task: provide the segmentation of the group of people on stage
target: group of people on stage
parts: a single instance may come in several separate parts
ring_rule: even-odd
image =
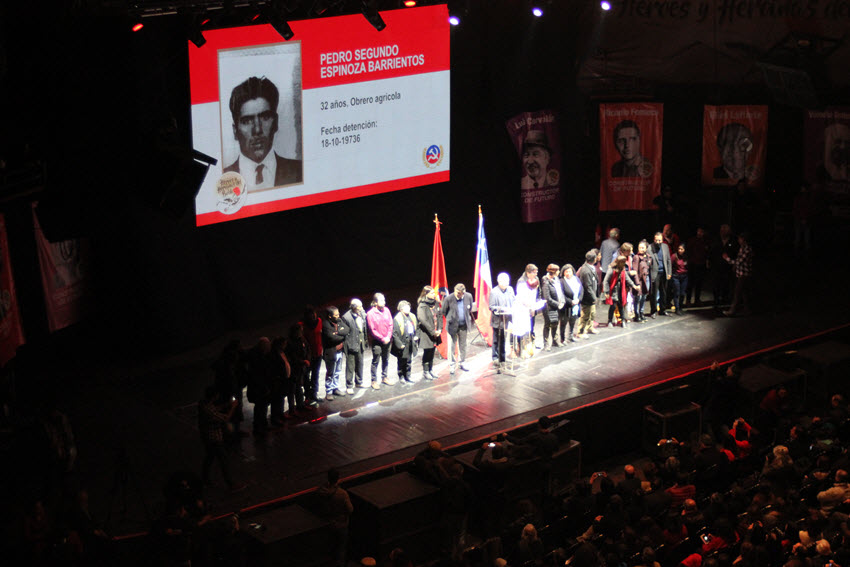
[[[506,338],[512,336],[514,356],[527,357],[534,353],[534,318],[539,311],[543,314],[543,347],[547,350],[597,333],[596,326],[627,325],[629,321],[645,322],[648,317],[669,316],[672,312],[682,316],[687,305],[701,303],[702,290],[709,268],[714,268],[715,309],[728,302],[732,288],[731,306],[722,314],[730,316],[749,312],[749,287],[753,257],[747,233],[743,233],[734,238],[728,225],[721,225],[718,242],[711,243],[702,228],[685,244],[668,223],[651,241],[641,240],[635,248],[630,242],[619,243],[620,229],[612,228],[600,247],[586,252],[584,264],[576,271],[573,265],[548,264],[545,275],[538,278],[538,266],[529,263],[512,290],[508,273],[500,273],[490,297],[490,309],[492,313],[493,340],[492,361],[498,372],[506,359]],[[601,299],[608,305],[607,323],[596,325],[596,307]],[[647,298],[650,304],[650,314],[645,313]],[[730,281],[733,274],[735,283],[733,288]]]
[[[473,298],[459,282],[452,293],[441,299],[437,291],[430,286],[423,287],[414,309],[408,300],[399,301],[395,315],[389,310],[383,293],[375,293],[368,312],[359,298],[352,299],[346,312],[342,316],[336,306],[327,307],[321,319],[312,305],[306,308],[302,320],[291,327],[288,337],[278,337],[273,340],[263,337],[250,350],[242,351],[237,340],[228,345],[213,366],[216,377],[216,388],[224,399],[233,399],[237,405],[229,415],[235,426],[242,420],[242,391],[247,386],[247,400],[254,405],[253,433],[257,436],[264,436],[270,425],[279,426],[287,419],[300,416],[320,403],[355,393],[355,388],[381,389],[381,385],[413,384],[412,361],[421,350],[422,357],[422,380],[436,380],[433,364],[436,347],[441,344],[444,321],[449,342],[450,372],[466,371],[467,334],[475,324],[472,316]],[[397,380],[389,377],[389,360],[391,353],[397,360]],[[364,376],[364,354],[371,350],[371,378]],[[320,398],[320,375],[323,361],[325,368],[325,395]],[[288,402],[289,414],[283,410]]]
[[[301,321],[291,327],[288,337],[262,338],[250,351],[240,351],[238,342],[227,347],[215,365],[217,389],[225,396],[231,396],[241,404],[242,390],[247,385],[248,401],[254,404],[254,434],[263,435],[271,423],[277,426],[326,400],[354,394],[356,388],[380,389],[382,385],[413,384],[412,361],[421,350],[422,380],[436,380],[433,369],[436,346],[440,346],[445,323],[451,374],[466,369],[467,333],[475,326],[472,296],[460,282],[442,299],[438,291],[425,285],[415,305],[403,299],[393,315],[382,293],[374,293],[369,310],[355,297],[344,314],[335,306],[329,306],[321,319],[313,307],[308,306]],[[607,326],[646,321],[645,302],[650,301],[649,317],[670,314],[669,309],[681,316],[690,298],[699,303],[708,267],[714,264],[715,305],[719,306],[729,299],[731,273],[736,276],[731,308],[724,314],[731,315],[748,309],[748,283],[752,269],[752,251],[744,233],[735,240],[728,226],[722,226],[716,247],[709,242],[702,228],[685,245],[668,224],[649,241],[641,240],[637,246],[619,242],[620,230],[613,228],[602,245],[587,252],[584,263],[576,270],[572,264],[549,264],[541,278],[535,264],[528,264],[513,288],[508,273],[500,273],[489,299],[493,367],[500,373],[508,352],[522,359],[533,355],[536,347],[550,349],[597,333],[596,312],[598,301],[604,301],[608,306]],[[543,345],[535,345],[535,316],[543,314]],[[397,379],[388,376],[390,354],[397,358]],[[371,350],[371,376],[364,376],[364,355]],[[323,361],[325,368],[325,396],[320,398],[320,374]],[[233,413],[235,422],[242,416],[241,406]],[[283,410],[288,401],[289,415]]]

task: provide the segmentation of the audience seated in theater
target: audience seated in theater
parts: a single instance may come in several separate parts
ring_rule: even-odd
[[[672,513],[679,513],[686,499],[694,499],[696,492],[696,487],[689,481],[687,473],[680,471],[677,476],[675,483],[665,490],[671,495],[670,509]]]
[[[624,479],[619,482],[616,487],[617,491],[626,502],[631,501],[633,497],[641,492],[641,482],[638,477],[637,479],[635,467],[631,464],[627,464],[624,468]]]

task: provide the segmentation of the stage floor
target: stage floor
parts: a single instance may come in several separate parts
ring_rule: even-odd
[[[245,490],[231,495],[215,468],[208,495],[215,514],[239,510],[309,489],[321,483],[327,468],[334,466],[347,478],[412,458],[429,440],[438,439],[447,448],[534,421],[539,416],[561,414],[669,380],[710,365],[714,359],[722,362],[846,325],[842,310],[803,310],[738,318],[715,317],[710,308],[699,308],[679,316],[663,317],[623,328],[600,328],[600,334],[550,351],[539,350],[515,369],[515,376],[492,370],[490,350],[479,337],[468,345],[468,371],[450,375],[447,360],[434,362],[440,380],[356,390],[356,394],[320,404],[310,421],[292,420],[263,439],[245,438],[232,446],[231,467],[234,478],[249,484]],[[69,391],[67,404],[79,445],[78,471],[91,492],[96,519],[110,518],[110,529],[115,535],[148,529],[167,476],[176,470],[200,470],[202,447],[198,437],[196,403],[212,376],[209,365],[216,353],[213,347],[189,357],[177,357],[128,369],[107,369],[87,392]],[[111,494],[115,475],[115,453],[121,447],[128,453],[129,474],[124,493]],[[250,430],[251,406],[246,404],[244,430]],[[414,377],[420,379],[421,364],[414,361]],[[391,357],[389,374],[395,377],[395,359]],[[608,309],[602,309],[598,318],[602,321]],[[368,356],[363,375],[370,372]],[[538,338],[542,336],[538,315]]]

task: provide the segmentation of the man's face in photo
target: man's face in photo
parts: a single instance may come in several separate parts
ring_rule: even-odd
[[[739,130],[733,139],[729,139],[725,145],[721,148],[721,156],[724,169],[737,178],[743,177],[747,164],[749,154],[753,147],[750,133],[745,130]]]
[[[629,163],[633,162],[636,158],[640,156],[640,136],[636,128],[630,127],[626,127],[619,130],[615,143],[617,149],[623,160]]]
[[[842,167],[850,165],[850,128],[843,124],[837,124],[827,128],[827,149],[829,160],[836,166]]]
[[[269,102],[263,98],[256,98],[247,101],[241,105],[238,121],[233,125],[234,135],[239,143],[241,153],[257,163],[261,162],[272,149],[273,139],[278,127],[276,111],[270,107]]]
[[[550,160],[550,156],[548,150],[543,147],[535,145],[530,145],[525,150],[523,154],[523,164],[530,178],[539,180],[544,178],[546,174]]]

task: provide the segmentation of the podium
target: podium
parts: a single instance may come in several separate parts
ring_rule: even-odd
[[[652,405],[644,406],[643,425],[643,440],[642,444],[645,451],[650,454],[656,454],[659,440],[676,438],[679,442],[689,440],[691,433],[701,434],[702,418],[700,405],[693,402],[689,402],[678,406],[658,408]]]
[[[353,530],[351,540],[360,555],[370,555],[374,557],[385,557],[394,547],[402,547],[411,554],[415,554],[415,545],[434,541],[433,536],[439,528],[440,512],[439,488],[407,472],[403,472],[350,488],[349,492],[354,508],[351,524]]]
[[[796,353],[801,367],[810,377],[809,386],[813,393],[826,399],[834,393],[850,394],[845,378],[850,372],[850,345],[837,341],[828,341],[802,348]]]
[[[739,383],[742,390],[748,393],[751,405],[750,417],[754,419],[757,414],[758,405],[769,390],[780,385],[786,385],[792,398],[805,402],[807,386],[806,380],[807,376],[803,370],[798,369],[788,372],[774,368],[764,364],[758,364],[752,367],[743,369]]]
[[[251,567],[263,567],[277,565],[318,566],[327,564],[332,559],[329,554],[327,530],[328,523],[318,516],[296,504],[273,510],[263,514],[240,521],[241,531],[250,536],[251,540],[246,555],[246,564]]]

